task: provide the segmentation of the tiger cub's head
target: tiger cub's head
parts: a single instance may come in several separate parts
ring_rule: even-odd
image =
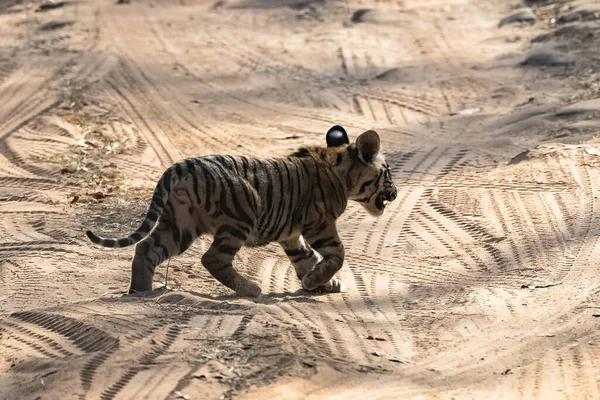
[[[380,136],[373,130],[366,131],[357,138],[355,143],[350,144],[346,131],[340,126],[333,126],[327,133],[326,138],[329,157],[338,175],[345,177],[348,191],[348,198],[361,204],[370,215],[381,216],[385,211],[386,205],[397,197],[397,190],[392,180],[390,169],[381,152]]]

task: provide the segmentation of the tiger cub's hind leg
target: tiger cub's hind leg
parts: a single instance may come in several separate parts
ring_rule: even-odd
[[[132,264],[132,273],[129,293],[142,292],[152,290],[153,277],[157,266],[168,259],[182,253],[187,250],[193,241],[198,235],[195,229],[180,228],[164,213],[161,217],[157,226],[150,236],[142,241],[136,246],[135,255]]]
[[[224,285],[233,290],[240,296],[245,297],[258,297],[261,293],[260,287],[239,274],[233,267],[233,263],[235,255],[244,245],[248,235],[243,228],[231,224],[221,226],[216,233],[212,244],[208,250],[202,257],[202,263],[215,278]]]
[[[324,258],[309,245],[306,242],[302,236],[299,237],[284,241],[280,243],[285,252],[296,271],[298,279],[302,281],[305,275],[309,272]],[[329,281],[313,290],[314,291],[319,292],[338,293],[344,290],[344,285],[338,278],[332,277]]]

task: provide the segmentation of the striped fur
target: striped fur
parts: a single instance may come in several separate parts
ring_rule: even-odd
[[[262,159],[217,155],[187,159],[168,168],[157,184],[147,215],[138,229],[126,238],[104,240],[87,230],[86,235],[93,243],[106,247],[125,247],[138,243],[132,265],[131,293],[150,290],[155,269],[164,260],[184,252],[197,237],[205,234],[215,236],[212,245],[202,257],[202,263],[216,279],[242,296],[260,296],[260,288],[239,274],[232,265],[235,254],[244,246],[261,246],[275,241],[279,242],[295,268],[305,290],[341,291],[343,285],[333,276],[343,265],[344,249],[336,230],[335,221],[344,212],[348,200],[358,201],[370,214],[378,216],[384,213],[386,202],[395,200],[396,192],[388,166],[380,153],[380,141],[376,132],[368,131],[359,136],[355,144],[349,144],[347,134],[341,126],[334,126],[326,135],[328,147],[303,148],[284,158]]]

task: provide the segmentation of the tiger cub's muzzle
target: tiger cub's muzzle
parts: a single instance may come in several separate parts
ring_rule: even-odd
[[[380,210],[384,210],[388,202],[394,201],[397,197],[397,190],[395,186],[391,185],[382,189],[380,193],[377,196],[375,203],[376,207]]]

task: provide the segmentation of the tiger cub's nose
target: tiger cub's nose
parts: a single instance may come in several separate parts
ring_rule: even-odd
[[[386,198],[386,200],[390,202],[394,201],[397,197],[397,190],[394,186],[390,186],[384,190],[384,194]]]

